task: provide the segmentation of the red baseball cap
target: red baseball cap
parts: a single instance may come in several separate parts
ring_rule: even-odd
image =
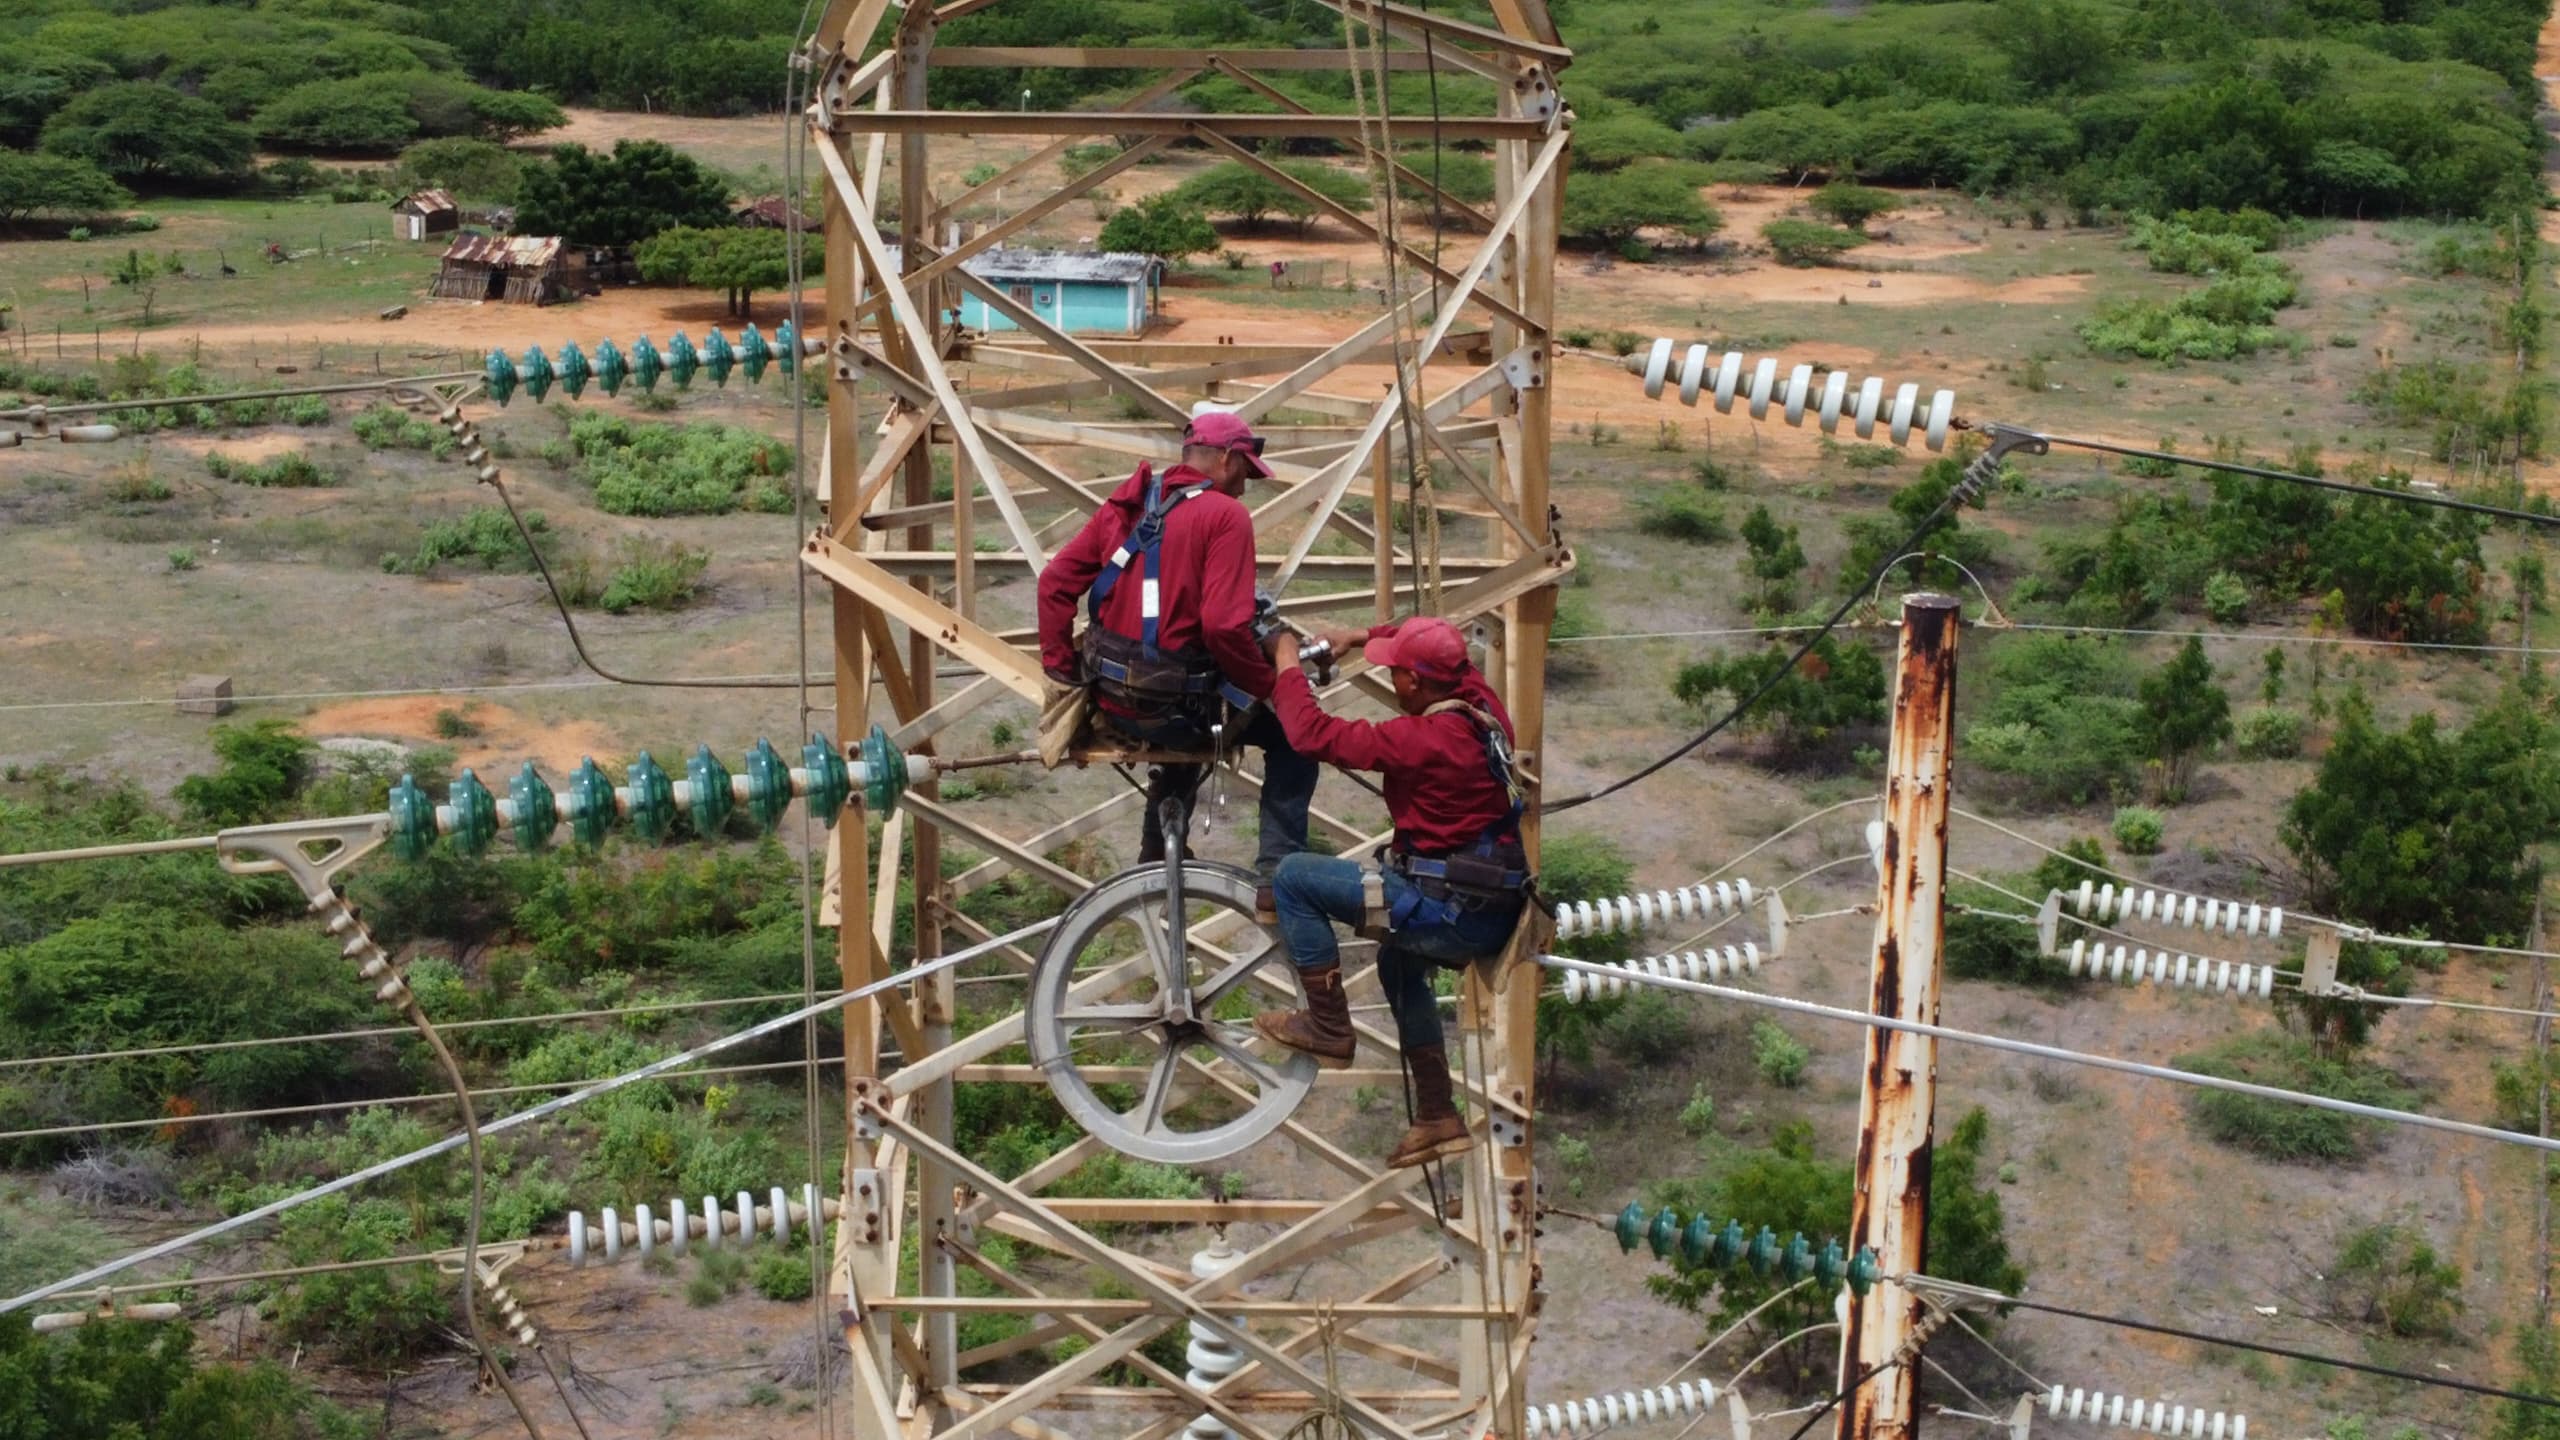
[[[1363,653],[1372,664],[1410,670],[1423,679],[1450,684],[1462,677],[1470,665],[1465,639],[1453,624],[1443,618],[1424,616],[1404,621],[1393,634],[1368,640]]]
[[[1232,413],[1221,411],[1208,411],[1194,417],[1186,428],[1185,443],[1243,452],[1254,475],[1269,479],[1274,473],[1260,457],[1264,444],[1245,421]]]

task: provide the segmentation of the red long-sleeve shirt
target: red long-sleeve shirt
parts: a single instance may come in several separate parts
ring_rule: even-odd
[[[1399,716],[1380,722],[1335,717],[1322,710],[1302,669],[1291,667],[1280,672],[1272,698],[1290,745],[1305,756],[1349,768],[1383,772],[1383,791],[1400,849],[1426,857],[1444,856],[1469,847],[1510,813],[1509,795],[1491,772],[1476,723],[1457,711],[1424,717]],[[1469,668],[1455,696],[1495,717],[1509,738],[1513,731],[1507,712],[1478,671]],[[1383,625],[1372,631],[1372,638],[1395,628]]]
[[[1158,571],[1158,649],[1168,652],[1207,651],[1229,681],[1256,699],[1270,695],[1275,670],[1252,636],[1256,559],[1251,513],[1236,499],[1209,488],[1176,506],[1165,516]],[[1040,572],[1037,590],[1038,631],[1043,668],[1065,672],[1076,671],[1075,618],[1103,567],[1144,513],[1150,466],[1142,465]],[[1143,557],[1134,554],[1099,610],[1102,623],[1113,633],[1135,641],[1143,634]],[[1207,481],[1207,476],[1186,465],[1176,465],[1161,477],[1164,493]]]

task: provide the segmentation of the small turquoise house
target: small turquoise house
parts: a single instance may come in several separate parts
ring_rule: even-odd
[[[1164,264],[1160,259],[1142,254],[1060,252],[995,248],[964,262],[968,273],[1005,290],[1014,302],[1068,333],[1139,335],[1147,329],[1158,313]],[[975,294],[963,293],[961,323],[984,334],[1018,329],[1014,322]]]

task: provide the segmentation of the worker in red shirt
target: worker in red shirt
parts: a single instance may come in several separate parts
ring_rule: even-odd
[[[1500,701],[1470,662],[1462,635],[1444,618],[1418,617],[1396,624],[1322,635],[1342,656],[1365,646],[1366,659],[1389,670],[1402,715],[1379,723],[1339,718],[1322,711],[1298,662],[1298,640],[1286,632],[1271,637],[1278,674],[1273,700],[1290,745],[1314,762],[1384,772],[1383,794],[1396,832],[1378,869],[1341,857],[1296,853],[1279,865],[1273,888],[1279,931],[1307,992],[1308,1009],[1258,1015],[1256,1030],[1272,1042],[1312,1055],[1327,1069],[1348,1066],[1356,1050],[1332,922],[1384,933],[1376,967],[1413,1080],[1415,1119],[1387,1162],[1397,1169],[1464,1152],[1473,1142],[1456,1108],[1431,971],[1501,953],[1518,923],[1530,879],[1519,831],[1523,795],[1510,753],[1512,726]]]
[[[1272,475],[1260,456],[1264,444],[1238,416],[1216,410],[1196,416],[1185,429],[1181,462],[1159,477],[1144,463],[1041,571],[1036,593],[1043,672],[1059,688],[1089,686],[1100,722],[1124,739],[1155,748],[1198,751],[1219,743],[1257,745],[1264,750],[1257,870],[1267,880],[1284,856],[1304,849],[1318,766],[1294,752],[1267,704],[1275,672],[1254,635],[1256,555],[1251,514],[1239,499],[1249,478]],[[1170,801],[1188,805],[1205,772],[1201,765],[1151,767],[1140,864],[1163,860],[1163,811]],[[1079,603],[1091,617],[1079,642],[1072,634]]]

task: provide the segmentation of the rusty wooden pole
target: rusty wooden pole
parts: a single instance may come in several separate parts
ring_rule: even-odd
[[[1958,600],[1925,592],[1904,597],[1890,739],[1870,1012],[1933,1024],[1938,1021],[1958,628]],[[1924,1270],[1932,1153],[1936,1039],[1878,1028],[1867,1032],[1850,1246],[1872,1246],[1887,1277]],[[1923,1317],[1920,1298],[1889,1280],[1849,1303],[1842,1343],[1838,1383],[1854,1390],[1838,1412],[1837,1440],[1905,1440],[1917,1434],[1918,1358],[1893,1363]]]

